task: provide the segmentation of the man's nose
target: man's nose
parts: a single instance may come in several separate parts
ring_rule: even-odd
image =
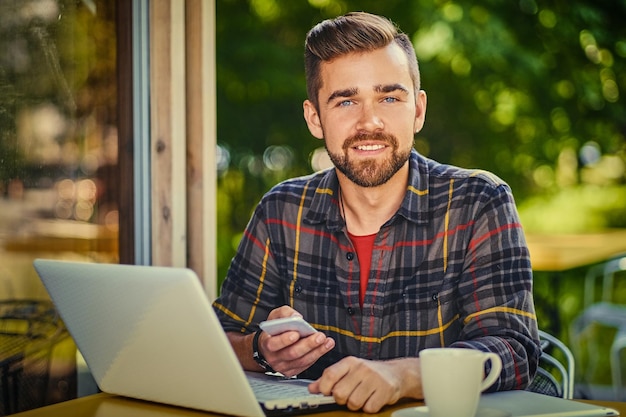
[[[378,114],[376,110],[376,106],[372,104],[363,104],[362,106],[357,125],[357,130],[362,131],[375,131],[380,130],[384,128],[384,123]]]

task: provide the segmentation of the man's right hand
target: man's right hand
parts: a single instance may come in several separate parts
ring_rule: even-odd
[[[322,356],[334,348],[335,342],[332,338],[328,337],[321,332],[317,332],[302,339],[297,331],[288,331],[277,335],[272,336],[263,331],[259,338],[259,349],[261,353],[274,370],[288,377],[297,375],[310,367]],[[288,306],[282,306],[271,311],[268,316],[268,320],[302,315]]]
[[[288,377],[297,375],[310,367],[322,356],[334,348],[335,341],[321,332],[317,332],[302,339],[297,331],[288,331],[277,335],[272,336],[263,331],[260,335],[258,341],[258,348],[261,354],[274,370]],[[243,335],[235,332],[228,332],[227,336],[240,362],[245,369],[251,371],[262,371],[261,367],[252,359],[252,342],[254,334]],[[297,311],[288,306],[281,306],[271,311],[267,319],[269,320],[294,316],[302,316]]]

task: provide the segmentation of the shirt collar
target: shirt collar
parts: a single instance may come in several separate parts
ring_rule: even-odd
[[[423,224],[428,223],[429,203],[430,165],[430,161],[418,153],[414,150],[412,150],[409,161],[409,178],[406,192],[402,203],[396,215],[400,215],[413,222]]]
[[[332,231],[341,229],[344,225],[344,221],[340,213],[338,201],[338,193],[339,185],[336,170],[332,168],[320,173],[322,179],[319,181],[310,205],[304,217],[305,222],[311,224],[316,224],[326,222],[328,228]]]

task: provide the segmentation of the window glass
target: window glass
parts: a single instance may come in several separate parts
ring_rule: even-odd
[[[1,391],[19,395],[0,399],[0,416],[76,396],[75,349],[50,310],[49,299],[32,266],[32,261],[37,257],[95,262],[118,262],[118,193],[120,180],[118,167],[115,1],[93,0],[2,0],[0,4],[0,365],[0,377],[19,368],[20,378],[8,379],[10,385]],[[53,340],[51,360],[45,359],[46,347],[39,341]]]

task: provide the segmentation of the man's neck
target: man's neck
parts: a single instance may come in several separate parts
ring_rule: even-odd
[[[355,184],[342,174],[338,172],[340,186],[339,201],[340,208],[346,222],[348,231],[352,234],[358,236],[370,235],[378,232],[382,225],[394,215],[401,205],[407,189],[408,173],[408,163],[407,166],[399,171],[386,183],[377,187],[362,187]]]

